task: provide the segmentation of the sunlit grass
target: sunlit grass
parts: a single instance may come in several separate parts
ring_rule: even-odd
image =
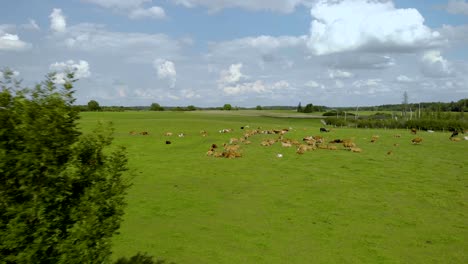
[[[198,112],[153,112],[83,113],[81,123],[84,132],[89,130],[99,121],[112,121],[116,130],[114,143],[128,147],[130,171],[134,174],[133,185],[128,194],[128,205],[119,236],[114,239],[114,257],[134,255],[138,250],[177,263],[468,263],[467,199],[468,173],[468,141],[452,142],[448,140],[450,134],[418,132],[423,139],[422,145],[411,145],[411,139],[415,136],[404,130],[334,129],[329,133],[320,134],[329,140],[351,138],[363,149],[363,153],[352,153],[339,146],[339,150],[318,150],[297,155],[294,148],[283,148],[278,144],[268,147],[260,147],[261,139],[277,137],[272,135],[257,135],[250,138],[253,144],[241,146],[243,157],[238,159],[209,158],[205,154],[212,142],[221,145],[232,137],[240,137],[244,131],[239,127],[248,125],[252,129],[293,128],[285,137],[298,140],[308,135],[319,135],[320,119],[303,119],[262,117],[252,114],[227,112],[215,114]],[[128,131],[149,131],[149,136],[131,136]],[[235,128],[232,134],[219,134],[219,129]],[[369,142],[372,135],[380,135],[376,143]],[[163,132],[174,132],[174,137],[164,137]],[[202,137],[199,130],[207,130],[208,136]],[[186,137],[178,138],[177,133],[185,133]],[[283,158],[276,158],[277,153],[283,154]],[[165,140],[170,140],[172,144],[166,145]]]

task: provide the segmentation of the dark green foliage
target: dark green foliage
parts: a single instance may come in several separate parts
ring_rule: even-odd
[[[150,107],[150,111],[164,111],[164,108],[162,107],[157,103],[152,103]]]
[[[256,108],[256,110],[263,110],[262,106],[261,105],[257,105]]]
[[[129,258],[129,259],[125,257],[120,258],[113,264],[166,264],[165,260],[157,260],[156,262],[154,261],[152,256],[148,256],[145,252],[145,254],[138,253],[138,254]],[[167,263],[168,264],[174,264],[174,262],[169,262],[171,263]]]
[[[87,105],[88,105],[88,110],[91,111],[100,111],[101,109],[101,108],[98,102],[94,100],[90,100],[92,101],[89,101]]]
[[[186,110],[189,111],[196,111],[197,110],[195,106],[194,105],[191,105],[187,106]]]
[[[303,110],[304,113],[312,113],[313,111],[313,105],[311,104],[307,104]]]
[[[224,110],[232,110],[232,108],[231,104],[224,104],[223,109]]]
[[[301,102],[300,102],[297,107],[297,112],[303,112],[303,109],[301,105]]]
[[[123,181],[122,174],[126,169],[127,159],[123,148],[117,148],[112,151],[104,151],[112,142],[112,130],[99,125],[90,135],[81,135],[77,128],[78,110],[71,105],[74,101],[72,86],[74,81],[73,74],[68,74],[66,83],[59,89],[53,82],[53,74],[48,75],[45,81],[32,89],[24,89],[15,81],[7,69],[4,73],[4,80],[0,84],[0,263],[103,263],[107,261],[111,253],[110,237],[117,232],[123,214],[125,192],[129,185]]]
[[[422,119],[406,120],[402,118],[398,119],[393,119],[389,118],[385,119],[379,118],[375,118],[372,116],[369,118],[363,118],[355,119],[353,118],[345,120],[344,118],[328,117],[326,120],[327,125],[342,126],[347,126],[361,128],[390,128],[397,129],[416,128],[420,130],[429,130],[446,131],[455,130],[462,131],[468,127],[468,123],[466,120],[448,119],[443,120],[433,119]]]

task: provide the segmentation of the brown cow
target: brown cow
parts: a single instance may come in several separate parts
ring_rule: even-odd
[[[413,139],[412,138],[412,143],[415,144],[419,144],[424,140],[422,138],[418,137]]]
[[[350,151],[358,153],[361,153],[362,151],[362,149],[357,147],[354,147],[350,148]]]
[[[415,128],[411,128],[411,132],[412,134],[416,134],[417,133],[417,129]]]
[[[139,133],[142,135],[148,135],[150,134],[146,131],[143,131]]]

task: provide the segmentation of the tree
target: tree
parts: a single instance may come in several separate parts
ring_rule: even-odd
[[[232,108],[231,104],[224,104],[223,109],[224,110],[232,110]]]
[[[111,253],[111,237],[118,229],[123,215],[125,192],[129,186],[123,178],[123,174],[127,169],[127,160],[124,148],[117,148],[112,151],[106,150],[112,141],[112,129],[100,124],[91,134],[82,134],[76,125],[80,114],[72,105],[75,100],[73,88],[74,74],[68,72],[65,84],[58,88],[54,82],[54,74],[47,75],[45,81],[37,85],[32,89],[21,88],[20,83],[13,79],[11,71],[5,70],[0,85],[0,254],[3,263],[103,263],[108,261]]]
[[[194,105],[191,105],[187,106],[187,111],[196,111],[196,107]]]
[[[297,112],[303,112],[303,109],[301,105],[301,101],[297,107]]]
[[[303,110],[304,113],[312,113],[313,111],[313,105],[311,104],[307,104],[305,108]]]
[[[91,111],[99,111],[101,110],[100,106],[98,102],[94,100],[90,100],[88,103],[88,110]]]
[[[257,105],[256,108],[256,110],[263,110],[262,106],[261,105]]]
[[[164,108],[162,107],[157,103],[152,103],[150,107],[150,111],[164,111]]]

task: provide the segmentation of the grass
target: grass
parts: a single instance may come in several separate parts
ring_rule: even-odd
[[[114,240],[114,257],[131,256],[139,251],[178,263],[468,263],[468,190],[468,141],[449,142],[449,133],[418,133],[424,140],[420,146],[409,143],[414,136],[405,130],[374,130],[337,128],[323,135],[330,140],[338,138],[354,138],[363,153],[353,153],[343,150],[318,150],[299,155],[291,148],[282,148],[278,143],[269,148],[258,145],[262,139],[275,137],[271,135],[259,135],[251,137],[252,145],[242,145],[243,157],[238,159],[209,158],[205,154],[212,142],[221,145],[232,137],[240,137],[244,131],[238,128],[246,125],[268,129],[293,127],[286,137],[299,140],[308,135],[319,135],[320,119],[299,119],[258,116],[241,111],[217,114],[198,112],[153,112],[83,113],[80,125],[84,131],[90,131],[98,121],[112,121],[116,130],[114,144],[127,146],[130,168],[135,177],[127,197],[128,205],[120,233]],[[184,138],[162,136],[167,131],[187,134]],[[129,136],[130,130],[150,132],[150,136]],[[235,128],[232,134],[217,133],[222,128]],[[373,134],[381,136],[376,143],[369,143]],[[200,137],[199,130],[208,130],[208,137]],[[168,139],[172,141],[171,146],[163,143]],[[283,154],[283,158],[276,158],[277,153]],[[394,134],[401,134],[401,138],[394,138]],[[393,155],[386,155],[392,149]]]

